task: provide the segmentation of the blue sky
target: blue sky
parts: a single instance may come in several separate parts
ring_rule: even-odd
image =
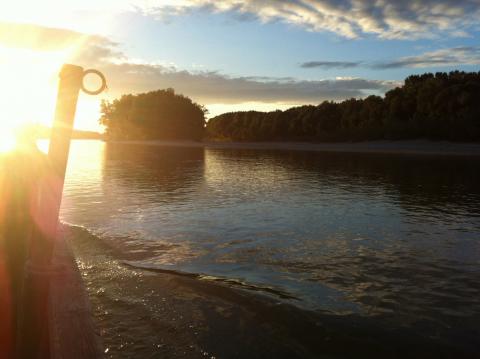
[[[110,92],[103,98],[112,99],[126,93],[135,93],[171,87],[208,107],[211,116],[227,111],[252,109],[265,110],[282,109],[301,104],[316,104],[326,100],[339,101],[346,98],[381,94],[398,85],[410,74],[451,70],[480,71],[480,0],[248,0],[244,1],[232,0],[85,0],[81,2],[66,0],[47,0],[35,3],[25,0],[17,0],[4,8],[0,16],[0,49],[27,48],[43,56],[47,53],[69,54],[61,60],[99,69],[109,78]],[[98,116],[98,100],[89,99],[80,115],[85,128],[95,128]],[[8,50],[0,54],[8,57]]]
[[[205,10],[196,10],[183,15],[171,16],[164,21],[137,14],[126,14],[119,17],[112,37],[124,45],[125,50],[133,56],[152,61],[170,62],[183,69],[196,70],[200,69],[218,71],[235,76],[251,76],[292,77],[303,79],[318,79],[338,77],[360,77],[389,80],[401,80],[413,73],[422,73],[426,71],[448,71],[452,69],[462,69],[470,71],[479,70],[479,65],[454,64],[446,66],[431,66],[419,68],[404,67],[382,70],[375,70],[361,66],[357,68],[305,69],[299,66],[308,61],[360,61],[370,63],[393,61],[403,57],[419,55],[428,51],[463,46],[479,46],[479,31],[471,31],[468,37],[440,37],[424,39],[380,39],[374,35],[369,35],[356,39],[348,39],[331,32],[313,32],[299,26],[277,21],[263,23],[253,18],[241,19],[232,11],[224,13],[212,13]],[[123,27],[123,23],[128,23],[130,27]]]

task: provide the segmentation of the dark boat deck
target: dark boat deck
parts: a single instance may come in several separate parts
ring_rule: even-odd
[[[89,300],[77,264],[67,243],[63,239],[57,243],[54,252],[53,265],[60,269],[58,273],[52,276],[50,284],[49,315],[49,336],[50,358],[80,359],[104,357],[99,334],[94,324]]]

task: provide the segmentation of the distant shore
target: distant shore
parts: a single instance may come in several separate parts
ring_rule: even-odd
[[[451,156],[480,156],[480,143],[459,143],[443,141],[414,140],[398,141],[386,141],[350,142],[328,143],[288,142],[225,142],[205,141],[201,142],[189,141],[174,141],[152,140],[146,140],[144,141],[110,141],[110,143],[130,144],[160,146],[175,147],[193,147],[213,149],[244,149],[283,150],[325,152],[352,153],[404,154],[420,155]]]

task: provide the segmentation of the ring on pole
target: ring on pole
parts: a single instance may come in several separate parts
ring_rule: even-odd
[[[99,71],[93,69],[89,69],[84,71],[83,76],[81,87],[82,91],[90,95],[97,95],[104,91],[106,89],[107,85],[105,76]],[[84,84],[84,81],[85,77],[89,74],[94,74],[100,77],[100,78],[102,82],[101,86],[96,90],[92,91],[87,89]]]

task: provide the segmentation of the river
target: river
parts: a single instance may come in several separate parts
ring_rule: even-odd
[[[128,297],[131,313],[136,313],[135,304],[147,300],[151,305],[166,298],[147,297],[156,289],[153,277],[169,274],[229,289],[301,312],[359,321],[372,319],[380,330],[400,330],[418,339],[423,349],[411,352],[440,354],[444,344],[453,353],[468,356],[479,351],[478,339],[480,318],[480,160],[474,158],[313,152],[235,149],[219,149],[111,144],[98,141],[73,141],[61,212],[62,221],[88,232],[95,244],[96,255],[103,250],[109,255],[91,264],[84,246],[80,245],[79,264],[87,280],[107,349],[113,357],[137,355],[155,357],[154,349],[164,348],[153,335],[150,341],[135,336],[135,328],[126,326],[121,333],[107,326],[115,326],[115,303]],[[200,346],[193,335],[184,343],[196,348],[195,354],[211,357],[256,357],[244,349],[236,351],[204,339]],[[130,269],[146,278],[140,287],[134,286],[135,279],[126,280],[134,290],[118,299],[106,273]],[[319,351],[298,348],[291,351],[300,357],[317,356]],[[330,351],[328,357],[345,357],[355,352]],[[195,356],[186,352],[167,351],[162,356]],[[109,261],[115,261],[115,267],[99,268]],[[201,323],[213,323],[204,317]]]

